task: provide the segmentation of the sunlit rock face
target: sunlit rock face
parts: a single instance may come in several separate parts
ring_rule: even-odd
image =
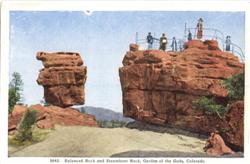
[[[84,104],[85,100],[84,87],[86,81],[87,67],[83,65],[83,61],[79,53],[67,52],[48,53],[44,52],[37,52],[37,59],[42,61],[43,65],[46,68],[41,69],[37,80],[38,84],[44,86],[44,97],[46,102],[50,104],[62,107],[68,107],[73,105],[77,105]]]
[[[224,119],[205,114],[203,110],[198,110],[193,107],[193,101],[203,96],[213,96],[220,103],[225,102],[228,98],[227,90],[222,86],[222,81],[229,78],[234,75],[244,71],[244,65],[239,61],[238,57],[234,56],[232,53],[221,51],[216,40],[211,40],[204,41],[197,40],[193,40],[186,43],[184,51],[180,52],[166,52],[158,50],[139,50],[138,45],[130,44],[130,51],[127,52],[123,60],[123,67],[119,68],[119,73],[123,97],[123,114],[134,119],[154,124],[166,126],[166,125],[206,134],[216,129],[221,131],[225,141],[242,149],[243,147],[243,120],[244,102],[238,102],[238,105],[234,105],[229,110]]]

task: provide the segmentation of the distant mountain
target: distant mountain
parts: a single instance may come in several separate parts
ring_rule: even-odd
[[[85,106],[83,107],[78,108],[80,111],[81,112],[93,115],[95,116],[97,121],[109,121],[113,120],[120,121],[129,122],[134,121],[133,119],[125,117],[124,118],[122,113],[112,111],[112,110],[99,107]]]

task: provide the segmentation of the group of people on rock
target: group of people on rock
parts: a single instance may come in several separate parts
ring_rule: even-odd
[[[165,51],[167,47],[168,40],[164,32],[161,37],[159,38],[161,39],[155,38],[153,37],[150,31],[147,36],[148,49],[152,49],[153,47],[154,40],[160,41],[160,45],[159,49]]]
[[[155,40],[158,41],[159,41],[160,47],[159,45],[159,50],[161,50],[165,51],[167,48],[168,40],[165,33],[164,32],[160,38],[161,39],[155,38],[153,37],[151,33],[152,32],[149,32],[146,39],[147,40],[148,48],[149,49],[153,49],[153,44]],[[175,37],[174,38],[173,36],[171,45],[172,51],[177,51],[179,44],[179,49],[181,52],[184,48],[184,42],[183,40],[179,40],[177,45],[177,41]],[[196,35],[197,39],[202,39],[203,35],[203,19],[201,18],[200,17],[196,26],[196,31],[197,31]],[[227,51],[231,51],[231,37],[227,35],[225,43],[226,47],[225,50]],[[188,31],[187,40],[190,41],[194,38],[193,37],[191,31],[190,30]]]
[[[155,38],[153,37],[150,31],[147,36],[148,49],[152,49],[153,47],[154,40],[159,41],[160,44],[159,49],[165,51],[167,48],[168,40],[165,33],[163,33],[161,37],[159,38],[161,39]],[[180,40],[179,40],[177,45],[177,41],[175,37],[173,37],[172,39],[171,48],[172,46],[172,51],[177,51],[178,47],[178,44],[179,44],[179,48],[181,52],[183,49],[183,42]]]

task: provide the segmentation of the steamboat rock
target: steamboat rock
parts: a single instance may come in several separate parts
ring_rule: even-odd
[[[229,145],[234,146],[242,150],[243,148],[243,124],[244,102],[240,101],[233,104],[223,119],[218,117],[205,114],[203,110],[193,108],[193,101],[198,99],[203,96],[211,96],[215,97],[216,101],[223,104],[228,101],[228,92],[222,84],[222,81],[244,71],[244,66],[234,54],[220,50],[217,41],[213,40],[202,41],[198,40],[193,40],[185,43],[185,49],[181,52],[177,52],[154,50],[139,50],[137,45],[131,44],[130,49],[126,54],[123,60],[123,67],[119,68],[119,73],[123,97],[123,112],[125,116],[141,121],[159,125],[168,126],[185,129],[196,132],[207,134],[218,129],[222,136]]]

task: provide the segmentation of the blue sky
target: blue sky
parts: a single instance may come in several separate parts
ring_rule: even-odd
[[[118,72],[118,68],[122,66],[122,60],[128,48],[129,44],[135,41],[135,33],[139,31],[139,37],[144,38],[149,31],[159,36],[164,32],[166,33],[168,38],[175,36],[178,38],[183,38],[185,21],[190,28],[195,26],[198,18],[203,17],[205,28],[215,28],[221,30],[226,35],[231,35],[232,41],[238,45],[244,50],[245,30],[245,16],[244,12],[172,12],[165,11],[115,12],[94,12],[88,16],[83,11],[76,12],[63,11],[65,12],[53,11],[32,12],[30,11],[12,11],[10,14],[10,74],[15,71],[20,73],[24,82],[24,103],[29,104],[34,104],[39,103],[43,96],[43,87],[38,85],[36,81],[39,71],[43,67],[41,62],[36,59],[36,52],[41,51],[55,52],[60,51],[68,51],[79,52],[88,68],[87,81],[85,88],[86,90],[86,98],[85,105],[108,108],[117,111],[122,112],[122,96]]]

